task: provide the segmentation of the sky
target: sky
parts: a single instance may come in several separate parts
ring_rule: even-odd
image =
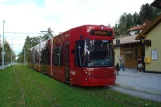
[[[113,26],[118,22],[120,15],[124,13],[125,12],[130,13],[139,12],[140,8],[141,5],[147,3],[151,4],[153,0],[0,0],[0,31],[1,39],[2,41],[3,25],[3,20],[5,20],[4,32],[4,37],[9,43],[13,48],[14,52],[17,54],[22,51],[22,50],[27,34],[19,34],[18,33],[18,32],[23,33],[38,33],[36,34],[28,34],[30,37],[37,36],[41,36],[40,31],[45,31],[50,27],[54,32],[54,34],[58,34],[59,32],[63,32],[74,27],[86,24],[95,24],[102,25],[100,24],[106,25],[111,24],[109,25]],[[13,33],[6,33],[9,32],[15,32],[18,34]]]

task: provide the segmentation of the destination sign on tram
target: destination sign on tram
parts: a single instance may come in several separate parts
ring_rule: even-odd
[[[112,31],[99,30],[91,30],[90,35],[105,36],[112,36]]]

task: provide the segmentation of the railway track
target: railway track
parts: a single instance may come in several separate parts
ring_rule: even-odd
[[[26,107],[26,102],[25,98],[24,89],[23,90],[22,85],[19,80],[17,76],[17,72],[16,74],[14,67],[12,67],[13,69],[13,71],[15,75],[17,82],[17,83],[20,88],[23,99],[23,101],[24,107]]]
[[[51,107],[55,107],[55,106],[53,102],[52,98],[49,97],[49,95],[42,85],[41,85],[30,77],[26,72],[27,71],[23,71],[24,75],[35,85],[39,90],[40,88],[41,93],[42,91],[43,93],[47,98],[50,104],[51,105],[53,106]],[[19,78],[18,77],[16,72],[17,72],[15,68],[13,66],[13,70],[17,80],[17,82],[20,88],[23,98],[24,107],[26,107],[26,97],[24,93],[24,89]]]
[[[53,105],[52,102],[51,98],[50,98],[48,93],[46,92],[44,88],[35,81],[24,71],[24,74],[37,86],[45,95],[47,97],[50,104]]]

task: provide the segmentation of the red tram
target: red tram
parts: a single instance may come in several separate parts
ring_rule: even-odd
[[[115,83],[116,75],[115,69],[114,66],[114,57],[113,40],[114,36],[113,29],[107,26],[101,25],[84,25],[74,28],[73,28],[54,37],[35,46],[30,49],[30,53],[28,56],[28,66],[38,71],[46,74],[62,82],[67,82],[71,84],[71,85],[90,86],[101,86],[110,85]]]

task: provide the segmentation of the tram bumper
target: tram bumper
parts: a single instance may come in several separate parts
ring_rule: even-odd
[[[99,78],[87,77],[83,78],[82,85],[83,86],[100,86],[113,85],[115,84],[116,76],[117,75],[114,75],[108,78],[105,78],[101,79],[103,78]]]

